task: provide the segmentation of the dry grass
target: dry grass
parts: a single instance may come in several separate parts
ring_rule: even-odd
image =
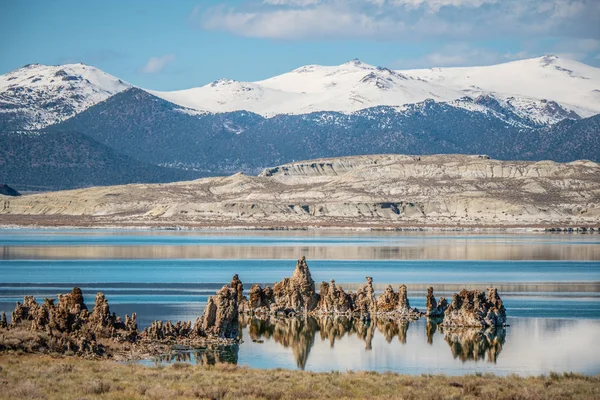
[[[548,376],[525,378],[517,376],[499,377],[492,375],[472,375],[460,377],[434,376],[412,376],[389,373],[350,372],[344,373],[318,373],[282,370],[254,370],[227,364],[220,364],[208,367],[176,363],[168,367],[147,367],[136,364],[121,364],[108,361],[95,361],[69,357],[53,357],[46,355],[2,355],[0,359],[0,399],[237,399],[266,399],[270,400],[327,398],[336,399],[368,398],[373,399],[524,399],[600,399],[600,377],[590,377],[577,374],[552,374]]]

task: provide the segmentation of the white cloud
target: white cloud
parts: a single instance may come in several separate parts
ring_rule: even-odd
[[[558,41],[552,48],[550,52],[554,53],[562,57],[568,58],[581,61],[584,61],[589,58],[593,59],[593,55],[600,49],[600,40],[590,38],[576,39],[570,38]]]
[[[475,8],[480,7],[485,4],[491,4],[496,3],[500,0],[394,0],[382,1],[374,0],[382,6],[386,4],[400,6],[406,6],[413,9],[417,8],[424,7],[433,12],[438,12],[443,7],[468,7]]]
[[[404,33],[404,23],[385,18],[375,19],[363,13],[357,13],[340,10],[330,6],[316,8],[284,10],[273,10],[267,13],[259,12],[240,12],[222,7],[213,9],[205,14],[202,23],[203,28],[209,30],[220,30],[229,31],[244,36],[281,39],[293,39],[309,37],[370,37],[374,37],[384,33],[391,35],[396,35]]]
[[[473,47],[466,43],[456,43],[444,46],[437,50],[417,59],[401,59],[394,62],[392,66],[396,68],[418,68],[441,67],[454,67],[480,65],[489,65],[521,59],[532,57],[532,55],[524,51],[515,54],[509,53],[504,54],[480,48]]]
[[[140,72],[151,74],[160,72],[165,68],[167,64],[171,63],[175,60],[175,56],[172,54],[169,54],[155,57],[151,57],[145,65],[140,68]]]
[[[321,2],[321,0],[263,0],[264,5],[265,4],[276,5],[299,6],[301,7],[306,6],[313,5],[317,4]]]
[[[600,17],[600,1],[596,0],[249,0],[237,6],[223,5],[202,9],[195,7],[190,17],[202,29],[214,31],[225,31],[244,36],[283,39],[332,38],[354,38],[394,40],[414,40],[436,38],[459,40],[514,36],[520,37],[549,35],[555,37],[597,37]]]

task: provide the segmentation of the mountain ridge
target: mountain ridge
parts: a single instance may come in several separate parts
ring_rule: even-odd
[[[353,96],[365,100],[358,109],[349,111],[313,111],[299,114],[287,113],[266,116],[250,111],[206,112],[171,102],[92,67],[81,64],[57,66],[30,65],[0,77],[0,143],[13,153],[4,153],[5,164],[20,159],[9,175],[4,169],[5,180],[19,187],[41,186],[51,181],[49,188],[67,188],[100,184],[155,181],[148,171],[154,170],[162,181],[193,176],[232,174],[241,171],[255,175],[268,166],[304,159],[383,153],[423,154],[444,153],[486,154],[499,159],[509,159],[570,161],[582,158],[600,162],[600,119],[598,115],[585,118],[554,100],[516,97],[461,87],[461,75],[452,73],[456,69],[433,70],[430,80],[452,79],[457,90],[444,88],[419,76],[368,65],[355,60],[335,67],[306,66],[263,82],[264,88],[248,90],[244,83],[227,80],[216,81],[212,90],[225,90],[222,99],[227,104],[228,88],[233,87],[255,107],[261,108],[263,103],[254,100],[277,87],[319,95],[324,91],[336,94],[333,100],[344,104],[344,83],[357,86]],[[577,82],[585,88],[594,87],[593,67],[577,68],[556,58],[539,58],[515,64],[534,64],[536,68]],[[86,165],[82,175],[76,162],[59,169],[31,169],[36,160],[59,160],[93,153],[106,173],[102,176]],[[391,93],[388,100],[399,94],[413,97],[413,103],[369,106],[371,100],[385,99]],[[430,98],[427,88],[438,90],[438,100]],[[58,143],[64,143],[69,151],[81,151],[80,155],[65,152]],[[315,73],[328,76],[326,80],[311,79]],[[103,164],[107,159],[117,164],[109,168]],[[506,64],[486,68],[506,70]],[[305,77],[296,82],[292,80],[296,75]],[[273,104],[286,104],[275,97]]]
[[[567,163],[493,160],[486,156],[444,155],[420,156],[389,154],[316,159],[270,167],[257,177],[239,174],[158,185],[138,184],[93,188],[23,196],[15,199],[0,198],[0,215],[14,221],[42,222],[49,217],[78,225],[84,223],[103,225],[170,226],[303,227],[329,227],[390,228],[423,226],[438,227],[491,227],[534,226],[539,227],[598,226],[600,214],[600,164],[583,160]]]
[[[266,117],[281,114],[303,114],[320,111],[335,111],[347,113],[380,105],[395,106],[418,103],[428,99],[444,102],[454,101],[465,96],[488,95],[504,102],[512,102],[514,107],[525,112],[532,112],[542,100],[555,102],[577,116],[587,117],[600,113],[600,96],[593,91],[600,88],[600,69],[574,61],[553,56],[541,57],[482,67],[436,68],[421,70],[393,70],[368,64],[355,60],[336,66],[308,65],[261,81],[249,82],[222,79],[200,87],[170,92],[148,90],[153,94],[179,105],[201,111],[224,112],[243,110],[255,112]]]

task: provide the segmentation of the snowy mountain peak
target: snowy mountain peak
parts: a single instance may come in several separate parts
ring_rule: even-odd
[[[540,62],[543,66],[546,66],[554,63],[559,60],[559,57],[555,55],[549,54],[547,55],[545,55],[539,58]]]
[[[368,69],[372,69],[374,67],[370,65],[362,62],[362,61],[357,58],[355,58],[341,65],[342,66],[350,66],[358,68]]]
[[[54,66],[49,66],[41,64],[30,64],[0,76],[0,116],[9,121],[18,117],[24,129],[39,129],[69,118],[97,103],[105,100],[115,94],[132,86],[131,85],[94,67],[79,63]]]
[[[487,96],[494,99],[501,107],[510,106],[519,114],[534,113],[529,120],[541,123],[554,123],[566,118],[589,116],[600,112],[600,69],[559,57],[548,55],[542,57],[483,67],[453,68],[438,68],[400,71],[364,63],[357,59],[335,66],[308,65],[271,78],[255,82],[218,81],[219,83],[198,88],[174,92],[153,92],[153,94],[185,107],[214,112],[245,110],[268,116],[280,114],[302,114],[325,111],[335,111],[349,113],[376,106],[400,106],[422,102],[427,99],[442,102],[450,102],[468,96],[474,97]]]
[[[600,113],[600,69],[561,57],[546,55],[542,57],[483,67],[449,68],[437,68],[414,70],[398,70],[367,64],[357,59],[335,66],[308,65],[258,82],[242,82],[230,79],[221,79],[201,87],[170,92],[148,91],[152,94],[181,106],[188,112],[225,112],[245,110],[269,117],[280,114],[303,114],[334,111],[349,114],[364,109],[380,106],[390,106],[400,110],[406,105],[421,103],[425,101],[446,102],[474,111],[503,113],[508,112],[529,123],[550,124],[566,119],[576,119]],[[26,129],[41,128],[68,118],[129,87],[129,84],[94,67],[83,64],[72,64],[57,66],[32,64],[0,76],[0,127],[17,122]]]

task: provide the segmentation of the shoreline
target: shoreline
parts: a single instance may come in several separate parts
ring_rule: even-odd
[[[311,372],[288,369],[253,369],[232,364],[198,365],[175,363],[168,367],[116,362],[105,360],[88,360],[72,357],[41,355],[0,355],[0,399],[29,398],[60,399],[98,398],[111,399],[121,398],[136,399],[158,398],[271,399],[317,398],[386,398],[437,399],[441,397],[474,399],[485,398],[536,400],[546,398],[556,399],[571,398],[591,399],[600,397],[600,376],[578,374],[566,372],[535,376],[480,374],[449,376],[442,374],[409,375],[390,372],[356,371]]]
[[[405,285],[409,293],[427,293],[428,287],[433,287],[436,293],[444,294],[457,292],[463,289],[470,290],[493,287],[504,293],[600,293],[600,281],[582,281],[580,282],[495,282],[439,283],[372,283],[373,288],[378,292],[382,292],[390,285],[394,287]],[[41,288],[54,288],[59,287],[72,288],[74,285],[82,289],[95,289],[102,285],[125,289],[130,287],[154,289],[172,288],[179,289],[212,289],[217,290],[229,282],[195,283],[137,283],[115,282],[79,283],[49,282],[12,283],[1,283],[2,287],[18,288],[35,286]],[[363,286],[365,282],[339,282],[335,284],[349,290],[356,290]],[[275,282],[244,282],[248,288],[256,284],[262,287],[273,286]]]
[[[205,232],[229,231],[286,232],[333,232],[337,231],[358,232],[405,232],[409,233],[422,232],[442,233],[448,232],[483,233],[529,233],[600,234],[600,224],[583,224],[561,225],[532,224],[520,225],[516,224],[480,225],[411,224],[394,225],[380,224],[367,224],[359,225],[355,223],[343,224],[277,224],[266,225],[246,224],[221,224],[161,223],[132,222],[122,223],[91,221],[87,224],[73,224],[69,221],[61,222],[42,220],[8,223],[0,223],[0,229],[15,229],[82,230],[166,231]]]

